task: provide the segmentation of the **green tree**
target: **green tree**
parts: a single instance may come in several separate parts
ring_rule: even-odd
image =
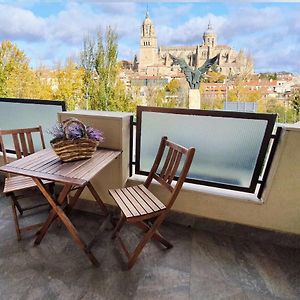
[[[80,55],[81,61],[81,65],[83,69],[83,91],[85,99],[85,106],[84,106],[87,110],[95,106],[95,101],[96,103],[95,97],[96,99],[95,84],[95,48],[95,42],[92,37],[88,36],[87,35],[84,39],[83,44],[83,50],[82,50]]]
[[[83,50],[81,53],[81,64],[84,70],[83,81],[83,87],[87,102],[86,109],[104,110],[109,110],[134,111],[137,104],[133,99],[132,95],[125,89],[124,85],[119,78],[120,69],[117,60],[118,50],[117,35],[111,27],[108,27],[104,37],[101,31],[98,32],[96,38],[89,37],[85,38]]]
[[[300,91],[296,91],[291,95],[289,101],[290,99],[290,103],[292,110],[293,108],[294,114],[295,112],[296,120],[294,121],[299,121],[300,119]]]
[[[293,109],[288,106],[288,102],[279,102],[277,99],[271,98],[266,100],[266,112],[272,113],[276,113],[277,115],[277,122],[282,123],[292,123],[296,122],[295,118],[295,114]]]
[[[111,100],[113,100],[114,93],[114,89],[116,85],[117,81],[118,68],[117,61],[117,36],[115,32],[109,27],[108,28],[104,39],[101,32],[98,32],[97,45],[95,56],[95,68],[98,78],[97,86],[98,90],[98,100],[100,109],[108,110],[110,105]]]

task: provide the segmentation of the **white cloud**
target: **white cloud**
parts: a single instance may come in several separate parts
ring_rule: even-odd
[[[44,39],[44,35],[46,27],[46,23],[44,19],[39,17],[35,16],[31,11],[7,5],[0,4],[0,39],[18,39],[31,41],[40,40]]]
[[[123,15],[134,14],[136,11],[137,7],[136,3],[132,2],[122,3],[118,2],[114,2],[104,3],[102,1],[101,6],[103,12],[110,14],[116,14]]]
[[[16,7],[11,5],[0,5],[0,40],[9,39],[22,45],[24,50],[29,49],[29,54],[34,55],[34,61],[39,62],[45,57],[46,64],[54,60],[60,60],[62,55],[66,55],[66,48],[73,52],[77,52],[70,49],[76,47],[80,49],[83,41],[83,37],[89,34],[94,34],[99,30],[104,30],[109,25],[117,31],[120,42],[126,40],[133,40],[136,45],[138,45],[139,21],[134,17],[126,12],[135,10],[136,4],[127,5],[123,3],[116,5],[116,3],[111,4],[107,3],[103,7],[99,5],[95,11],[91,6],[84,3],[69,2],[63,10],[56,14],[43,18],[36,15],[27,8]],[[136,37],[132,34],[136,31]],[[42,40],[44,44],[39,44]],[[43,56],[42,52],[47,53]]]
[[[150,14],[157,32],[159,45],[194,45],[202,43],[202,36],[210,19],[218,35],[218,44],[228,44],[238,50],[242,48],[253,55],[256,70],[287,70],[299,73],[300,67],[298,58],[300,54],[300,5],[294,4],[293,6],[273,5],[256,6],[249,4],[240,5],[236,3],[227,6],[227,14],[219,14],[213,11],[203,16],[195,14],[195,9],[202,9],[194,3],[170,4],[160,3],[150,6]],[[11,4],[0,4],[0,39],[9,39],[22,45],[24,50],[36,61],[50,62],[80,51],[83,38],[88,33],[93,34],[100,28],[104,29],[110,24],[119,34],[119,58],[132,59],[134,54],[138,53],[140,28],[146,9],[146,5],[133,2],[105,2],[93,0],[83,1],[69,1],[55,0],[63,8],[58,12],[46,17],[40,17],[30,9],[39,3],[46,3],[39,0],[18,0]],[[0,0],[0,3],[9,2]]]
[[[178,45],[184,45],[186,44],[191,45],[202,44],[202,37],[203,33],[207,28],[209,21],[213,23],[215,31],[219,29],[225,21],[224,17],[220,16],[215,16],[211,14],[204,17],[195,17],[190,19],[186,22],[176,27],[168,26],[164,26],[164,25],[157,29],[158,36],[160,44],[167,45],[175,44]]]
[[[228,14],[222,16],[213,14],[209,14],[201,17],[192,17],[185,22],[175,27],[169,24],[169,20],[162,19],[165,23],[160,23],[156,28],[157,33],[160,45],[194,45],[202,43],[202,34],[206,30],[209,19],[212,23],[214,28],[218,35],[218,44],[227,44],[237,49],[243,49],[246,53],[250,53],[254,60],[256,71],[266,70],[275,71],[285,70],[297,73],[300,73],[300,61],[295,58],[300,56],[300,6],[294,10],[290,8],[268,7],[258,8],[252,5],[247,4],[242,6],[235,5],[229,7]]]

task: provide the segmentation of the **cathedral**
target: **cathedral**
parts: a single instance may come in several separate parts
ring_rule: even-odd
[[[253,72],[253,66],[251,58],[246,56],[242,50],[238,52],[229,46],[227,45],[218,45],[217,40],[217,34],[213,29],[211,23],[208,24],[208,28],[203,34],[203,40],[202,44],[191,46],[159,46],[158,48],[157,38],[154,26],[147,12],[141,27],[140,38],[140,48],[138,64],[138,69],[139,75],[156,76],[176,76],[180,71],[179,66],[171,66],[172,60],[169,54],[172,54],[173,56],[183,58],[192,67],[200,68],[207,59],[218,56],[217,64],[218,66],[218,71],[227,76],[245,73],[252,74]]]

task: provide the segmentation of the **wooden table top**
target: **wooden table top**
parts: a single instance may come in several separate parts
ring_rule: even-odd
[[[88,182],[99,172],[122,153],[120,151],[105,149],[100,149],[95,152],[92,158],[73,162],[62,162],[52,149],[45,149],[0,167],[0,171],[6,172],[49,180],[64,183],[68,183],[79,186],[85,185]]]

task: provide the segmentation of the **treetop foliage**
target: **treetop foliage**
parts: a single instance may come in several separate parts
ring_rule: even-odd
[[[83,47],[80,57],[80,64],[77,64],[74,59],[69,58],[64,64],[57,64],[53,70],[47,68],[43,66],[33,69],[29,66],[30,62],[26,54],[10,41],[3,41],[0,45],[0,97],[62,100],[66,101],[68,110],[79,109],[111,110],[126,111],[135,111],[137,103],[119,78],[120,68],[117,61],[118,51],[117,36],[114,30],[108,27],[104,35],[99,30],[96,36],[88,36],[83,39]]]

